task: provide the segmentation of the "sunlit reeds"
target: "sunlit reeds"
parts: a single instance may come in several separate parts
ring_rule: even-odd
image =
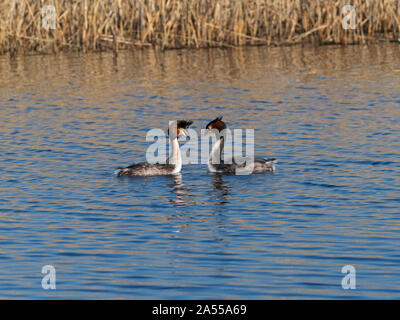
[[[341,44],[364,43],[381,39],[400,41],[400,0],[355,0],[351,1],[335,0],[45,0],[0,0],[0,53],[9,52],[13,53],[30,51],[53,52],[68,49],[85,51],[111,49],[115,52],[122,48],[150,46],[155,46],[163,49],[170,48],[226,47],[248,45],[277,45],[310,42],[321,44]],[[42,26],[42,7],[46,5],[54,5],[56,12],[56,28],[47,30]],[[355,29],[343,29],[342,24],[343,17],[342,7],[347,4],[352,4],[355,9]]]

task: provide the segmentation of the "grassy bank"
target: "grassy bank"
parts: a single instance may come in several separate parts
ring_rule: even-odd
[[[400,37],[400,0],[394,0],[254,0],[45,0],[0,0],[0,53],[36,52],[56,52],[67,49],[87,51],[113,49],[116,53],[119,49],[154,45],[163,49],[170,48],[226,47],[248,45],[281,45],[308,42],[323,44],[340,44],[365,43],[382,38],[397,41]],[[53,5],[56,13],[55,29],[46,30],[42,25],[42,8],[46,5]],[[343,15],[342,7],[349,3],[355,7],[355,29],[345,30],[342,26]]]

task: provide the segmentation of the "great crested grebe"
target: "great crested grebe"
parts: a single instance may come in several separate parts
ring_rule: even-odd
[[[240,164],[236,163],[234,159],[229,159],[229,161],[222,158],[222,153],[224,148],[225,134],[225,130],[227,127],[221,116],[213,120],[207,124],[206,129],[210,130],[217,130],[220,136],[218,140],[214,144],[212,148],[208,162],[208,167],[209,171],[219,173],[224,173],[233,174],[237,172],[237,169],[244,168],[246,163]],[[266,159],[258,157],[253,158],[254,167],[250,173],[272,172],[275,171],[275,163],[277,162],[275,158],[270,158]]]
[[[194,121],[178,120],[168,131],[171,147],[171,157],[167,160],[165,164],[152,164],[145,162],[134,164],[124,168],[118,168],[115,173],[119,176],[140,176],[163,175],[176,174],[180,172],[182,167],[182,162],[181,153],[178,140],[178,136],[186,136],[188,135],[186,130]]]

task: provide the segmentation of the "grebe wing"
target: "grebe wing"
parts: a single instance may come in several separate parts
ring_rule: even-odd
[[[275,163],[277,162],[276,158],[268,158],[254,157],[254,163]],[[222,163],[231,164],[229,163],[236,164],[235,159],[232,158],[222,159]],[[249,159],[249,157],[246,158]]]
[[[267,158],[255,157],[254,160],[254,162],[265,163],[270,163],[268,162],[275,163],[277,162],[277,159],[275,158]]]
[[[223,161],[219,164],[213,165],[213,169],[217,172],[231,174],[235,174],[237,169],[246,167],[246,162],[240,164],[236,163],[234,159],[230,158]],[[254,164],[253,173],[260,172],[271,172],[275,171],[275,167],[276,159],[274,158],[269,158],[267,159],[259,157],[254,158]]]
[[[117,172],[115,173],[119,176],[124,176],[145,175],[151,175],[168,174],[174,171],[175,167],[174,165],[168,164],[152,164],[145,162],[140,162],[142,163],[133,164],[127,167],[123,168],[118,168]]]

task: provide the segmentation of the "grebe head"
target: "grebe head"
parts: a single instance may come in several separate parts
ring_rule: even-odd
[[[191,124],[193,124],[193,121],[189,120],[189,121],[184,120],[181,120],[177,121],[177,132],[178,138],[180,135],[187,136],[189,135],[186,129],[188,129]]]
[[[210,131],[214,130],[218,130],[218,132],[220,132],[227,128],[226,124],[222,120],[222,116],[218,117],[207,124],[206,129],[210,130]]]
[[[190,121],[182,120],[177,120],[179,121],[174,121],[168,130],[168,136],[171,133],[171,136],[172,139],[176,137],[183,136],[188,136],[188,133],[186,129],[188,129],[191,124],[193,124],[193,121],[189,120]],[[172,132],[169,131],[171,130]]]

